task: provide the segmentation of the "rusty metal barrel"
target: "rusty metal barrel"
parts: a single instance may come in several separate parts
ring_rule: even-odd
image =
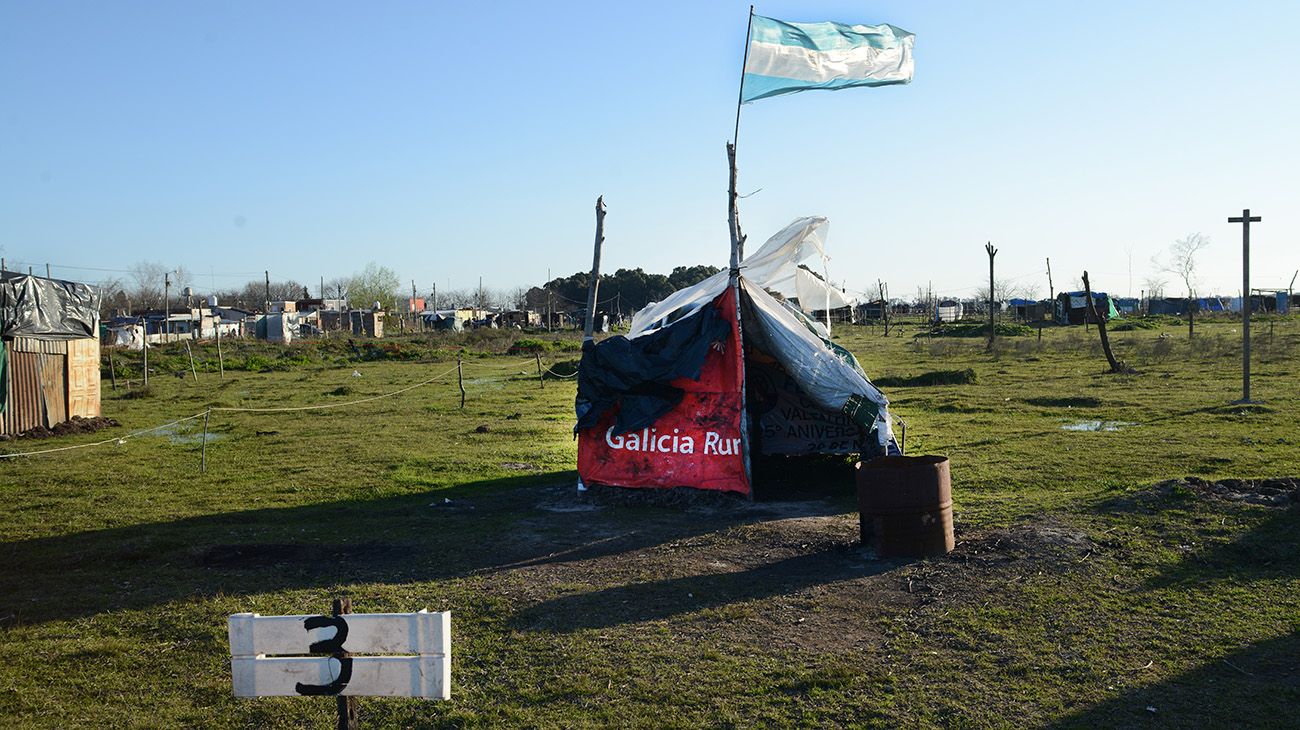
[[[954,541],[949,460],[945,456],[925,455],[921,456],[888,456],[857,464],[857,492],[862,543],[873,547],[880,557],[921,557],[945,554],[953,549]]]

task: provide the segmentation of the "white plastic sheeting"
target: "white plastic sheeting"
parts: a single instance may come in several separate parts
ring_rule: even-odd
[[[773,236],[741,265],[742,289],[757,316],[757,322],[745,320],[746,336],[752,336],[770,353],[819,407],[839,414],[854,395],[875,404],[879,411],[874,428],[883,450],[892,438],[887,399],[850,360],[832,349],[823,326],[797,314],[790,305],[779,302],[767,292],[773,291],[789,299],[797,297],[804,312],[826,309],[828,298],[832,310],[854,302],[799,265],[808,260],[823,264],[828,223],[825,217],[805,217],[796,220]],[[728,289],[729,272],[725,270],[695,285],[673,293],[661,302],[653,303],[634,314],[628,338],[634,338],[692,313]]]
[[[763,347],[799,385],[800,389],[821,408],[833,413],[840,413],[851,397],[858,396],[875,404],[878,410],[875,429],[883,452],[892,436],[887,399],[854,364],[834,351],[822,337],[812,331],[804,320],[761,288],[742,278],[742,290],[757,317],[757,321],[745,320],[746,337],[754,337]]]
[[[828,233],[828,220],[823,217],[807,217],[797,219],[767,240],[759,250],[744,260],[741,265],[741,276],[762,289],[776,292],[788,299],[798,299],[801,309],[806,312],[850,306],[856,302],[801,265],[824,269],[826,237]],[[665,323],[687,315],[713,299],[726,288],[730,276],[725,270],[696,285],[675,292],[661,302],[652,303],[634,315],[628,337],[636,337]]]

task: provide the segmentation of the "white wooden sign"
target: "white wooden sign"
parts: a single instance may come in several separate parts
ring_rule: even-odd
[[[449,612],[431,613],[422,610],[414,614],[345,614],[338,616],[262,616],[251,613],[233,614],[228,619],[233,688],[236,697],[281,696],[397,696],[450,699],[451,637]],[[352,656],[359,654],[375,654],[391,656]]]

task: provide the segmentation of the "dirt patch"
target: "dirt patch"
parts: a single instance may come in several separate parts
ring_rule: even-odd
[[[513,471],[539,471],[540,469],[537,465],[529,463],[519,462],[504,462],[500,465],[502,469]]]
[[[24,439],[40,439],[77,434],[92,433],[102,429],[121,426],[120,422],[113,418],[99,417],[86,418],[74,415],[70,420],[56,424],[52,428],[38,427],[16,434],[8,434],[0,435],[0,441],[4,441]]]

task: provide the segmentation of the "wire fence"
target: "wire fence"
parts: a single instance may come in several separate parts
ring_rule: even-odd
[[[388,392],[343,402],[275,407],[211,406],[196,413],[157,425],[132,431],[126,434],[93,442],[36,450],[0,454],[0,460],[57,453],[110,445],[123,445],[129,440],[188,422],[204,418],[203,453],[203,467],[206,467],[206,448],[208,420],[214,412],[264,414],[327,410],[350,407],[398,396],[432,384],[455,373],[463,375],[464,361],[458,361],[457,365],[420,382]],[[559,379],[575,378],[578,373],[564,374],[554,371],[550,366],[543,368],[539,356],[531,360],[521,361],[520,365],[537,365],[539,378],[546,372]]]

